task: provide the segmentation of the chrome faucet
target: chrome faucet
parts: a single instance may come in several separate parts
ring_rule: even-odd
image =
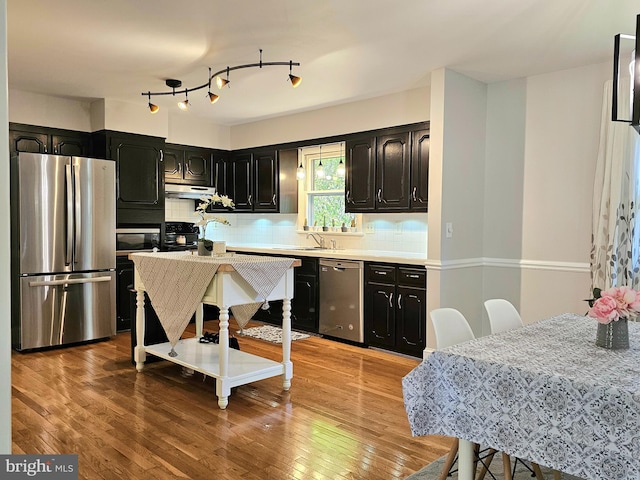
[[[307,233],[307,238],[312,237],[314,240],[320,248],[326,248],[325,245],[325,238],[315,233]]]

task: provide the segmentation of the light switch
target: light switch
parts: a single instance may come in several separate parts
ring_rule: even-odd
[[[449,223],[446,223],[446,238],[452,238],[453,232],[453,226],[451,222],[447,222]]]

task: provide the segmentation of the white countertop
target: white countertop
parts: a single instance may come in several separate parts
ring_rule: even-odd
[[[423,266],[427,261],[426,253],[403,252],[353,249],[323,249],[290,245],[281,245],[275,244],[271,245],[257,244],[235,244],[233,245],[227,245],[227,250],[232,251],[250,253],[259,253],[300,257],[310,257],[351,260],[373,261],[391,263],[417,265]]]

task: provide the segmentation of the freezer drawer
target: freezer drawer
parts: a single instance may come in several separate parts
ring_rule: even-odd
[[[20,316],[14,328],[13,337],[14,348],[24,350],[86,341],[113,336],[116,331],[115,302],[115,271],[81,273],[20,277]]]

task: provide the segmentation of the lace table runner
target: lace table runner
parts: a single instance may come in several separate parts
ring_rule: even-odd
[[[251,303],[239,308],[232,306],[232,312],[238,315],[238,323],[245,325],[262,303],[271,293],[287,270],[292,266],[294,259],[289,258],[246,255],[236,255],[228,257],[209,257],[193,255],[189,252],[164,252],[150,253],[144,252],[131,255],[152,304],[172,346],[176,344],[202,300],[207,288],[221,265],[230,265],[255,291],[260,302]]]

